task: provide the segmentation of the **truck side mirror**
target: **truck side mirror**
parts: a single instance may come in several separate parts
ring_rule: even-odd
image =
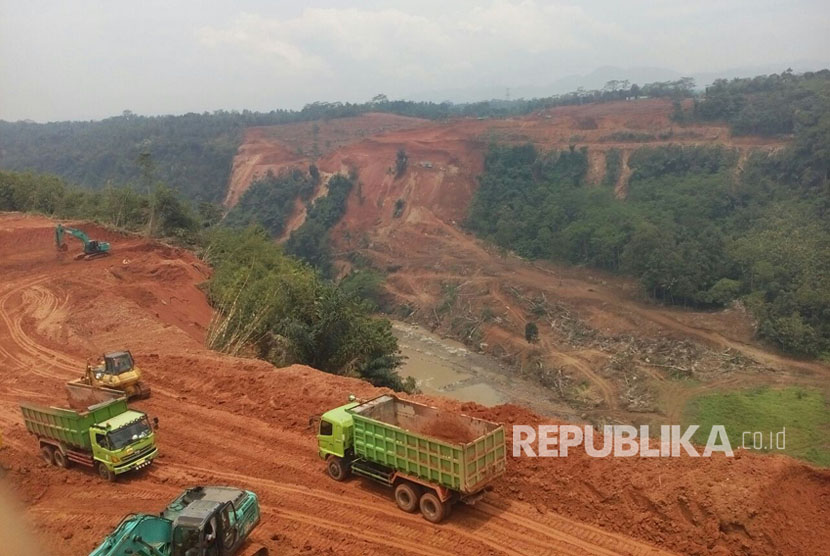
[[[153,420],[153,426],[154,430],[158,430],[159,426],[159,421],[158,417],[154,417]]]

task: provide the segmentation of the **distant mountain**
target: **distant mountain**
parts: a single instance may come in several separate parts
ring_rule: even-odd
[[[795,72],[814,71],[824,68],[830,67],[830,61],[801,60],[786,64],[768,64],[753,66],[746,66],[711,72],[683,73],[671,69],[656,67],[638,67],[622,68],[614,66],[603,66],[583,75],[574,74],[562,77],[543,85],[526,85],[498,84],[426,91],[405,95],[408,100],[438,102],[449,101],[460,103],[494,99],[505,99],[509,92],[511,99],[524,98],[538,98],[571,92],[583,87],[587,90],[601,89],[607,82],[614,80],[625,80],[642,85],[647,83],[676,80],[687,75],[694,78],[698,88],[703,88],[720,78],[750,77],[764,74],[779,73],[791,67]]]

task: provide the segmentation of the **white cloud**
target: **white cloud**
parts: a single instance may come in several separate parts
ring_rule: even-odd
[[[361,78],[368,74],[376,80],[390,79],[409,86],[433,85],[454,74],[469,78],[483,65],[511,65],[510,58],[554,53],[561,56],[571,51],[587,51],[598,37],[627,41],[625,34],[617,25],[594,20],[580,7],[561,4],[543,4],[528,0],[517,2],[499,0],[487,6],[451,13],[412,13],[398,9],[309,8],[290,18],[267,18],[252,14],[241,14],[225,27],[204,26],[196,34],[202,44],[209,47],[232,46],[259,60],[272,59],[272,63],[289,66],[300,73],[322,72],[330,77]]]
[[[120,113],[125,108],[148,114],[225,109],[297,108],[316,100],[364,101],[381,92],[394,98],[411,97],[478,99],[509,87],[533,86],[543,94],[547,85],[569,74],[587,74],[601,66],[635,67],[658,66],[684,73],[716,71],[741,66],[795,63],[804,60],[827,64],[830,47],[830,13],[824,0],[732,0],[627,0],[418,0],[313,0],[306,2],[283,0],[241,0],[222,2],[145,0],[139,5],[93,0],[74,0],[69,8],[65,3],[0,1],[0,81],[3,85],[0,119],[98,118]]]

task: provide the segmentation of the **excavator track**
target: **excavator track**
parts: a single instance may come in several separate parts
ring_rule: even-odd
[[[237,554],[237,556],[268,556],[269,551],[268,551],[267,547],[254,543],[249,543],[242,551]]]

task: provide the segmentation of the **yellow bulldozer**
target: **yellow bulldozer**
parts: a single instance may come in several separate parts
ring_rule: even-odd
[[[98,364],[93,366],[88,361],[84,377],[71,382],[84,384],[98,388],[107,388],[122,391],[128,399],[142,399],[150,397],[150,388],[141,381],[141,371],[135,364],[131,353],[127,350],[104,354]]]

